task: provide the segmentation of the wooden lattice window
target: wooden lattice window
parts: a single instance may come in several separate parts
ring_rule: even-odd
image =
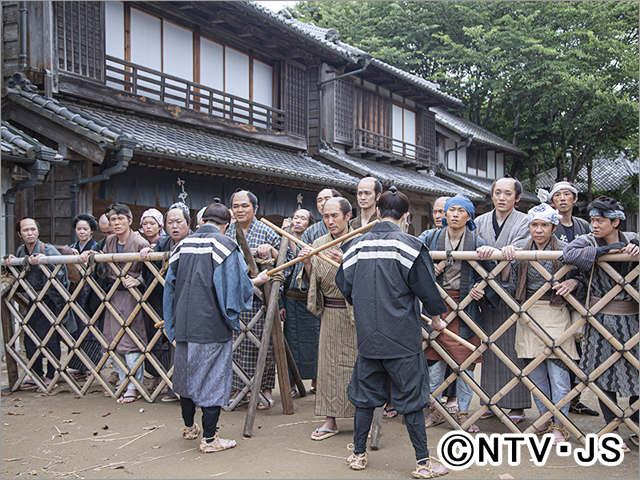
[[[435,114],[428,110],[424,109],[419,117],[418,136],[418,145],[429,149],[428,155],[429,159],[429,164],[436,165],[436,153],[437,149],[436,140],[436,127]]]
[[[287,133],[303,137],[307,136],[307,78],[306,71],[288,63],[284,63],[284,82],[283,109],[286,113],[286,126],[285,130]]]
[[[335,140],[345,142],[348,144],[353,144],[354,110],[354,84],[344,81],[338,79],[335,83],[335,113],[334,130]]]
[[[56,30],[58,65],[60,70],[88,77],[102,82],[104,77],[104,2],[60,2],[55,2]]]

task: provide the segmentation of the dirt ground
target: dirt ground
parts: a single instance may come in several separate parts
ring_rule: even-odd
[[[344,464],[349,452],[346,447],[352,440],[352,420],[337,420],[341,434],[320,442],[310,440],[310,433],[324,421],[314,415],[315,395],[294,399],[294,415],[283,415],[278,392],[274,391],[275,407],[269,411],[258,411],[252,438],[242,438],[247,408],[242,407],[233,412],[222,412],[220,424],[221,436],[237,440],[239,446],[228,451],[206,455],[198,452],[199,441],[186,441],[179,436],[182,425],[179,403],[148,403],[142,400],[126,405],[119,405],[113,399],[105,397],[97,385],[88,390],[92,393],[78,399],[64,383],[55,389],[53,396],[46,396],[34,390],[22,391],[8,395],[6,388],[1,399],[2,427],[0,477],[5,478],[101,478],[118,479],[141,478],[310,478],[358,479],[371,478],[409,478],[415,466],[413,450],[400,416],[383,422],[380,450],[370,453],[366,471],[352,471]],[[575,464],[572,457],[559,457],[553,450],[545,467],[535,467],[523,450],[523,460],[519,466],[474,466],[464,471],[452,472],[446,477],[465,479],[534,478],[538,479],[639,478],[639,449],[628,442],[631,450],[618,467],[606,467],[597,463],[591,467],[581,467]],[[585,433],[594,432],[603,426],[602,417],[572,416]],[[450,428],[447,423],[427,430],[431,454],[435,455],[438,441]],[[495,418],[478,422],[483,433],[507,433],[506,429]],[[587,392],[582,399],[592,407],[597,407],[596,397]],[[529,409],[523,425],[529,426],[538,415]],[[630,431],[623,425],[620,432],[626,439]],[[7,379],[3,363],[2,377],[3,389]],[[479,407],[475,398],[471,411]],[[572,438],[573,448],[581,446]]]

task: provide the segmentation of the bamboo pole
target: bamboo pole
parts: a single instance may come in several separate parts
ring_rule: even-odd
[[[439,331],[443,333],[459,343],[467,348],[473,352],[476,348],[474,345],[460,337],[446,328]],[[424,315],[421,314],[421,318],[428,323],[431,323],[430,319]],[[425,338],[426,340],[428,337],[428,333]],[[423,338],[425,333],[423,329]]]
[[[311,245],[306,244],[289,233],[273,224],[265,218],[262,218],[260,221],[268,226],[274,230],[281,235],[287,238],[302,247],[308,247],[312,248]],[[322,253],[318,253],[318,257],[319,257],[339,269],[340,264],[332,260]]]
[[[377,220],[349,233],[326,244],[311,251],[308,255],[294,259],[278,267],[266,272],[269,276],[279,272],[301,261],[314,255],[316,255],[325,250],[339,244],[368,230],[373,227],[373,225],[377,223]]]

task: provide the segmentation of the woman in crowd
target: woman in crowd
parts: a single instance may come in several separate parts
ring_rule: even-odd
[[[589,283],[587,301],[591,307],[618,285],[595,260],[608,253],[625,253],[632,256],[637,256],[639,252],[637,232],[619,232],[620,222],[626,219],[623,209],[613,198],[601,197],[592,202],[588,207],[593,233],[579,236],[564,248],[563,255],[566,263],[576,265],[582,272],[583,277]],[[603,325],[610,334],[623,344],[639,333],[638,302],[623,288],[609,302],[594,315],[595,319]],[[638,371],[626,358],[622,357],[595,379],[595,383],[616,403],[618,394],[629,399],[630,405],[638,400],[639,390]],[[591,324],[587,322],[583,345],[583,352],[580,364],[585,373],[590,374],[617,351],[612,344]],[[637,262],[612,262],[608,264],[624,277],[637,266]],[[607,424],[616,419],[616,414],[600,399],[600,406]],[[629,351],[633,357],[638,358],[638,342]],[[639,418],[637,410],[630,418],[637,424]],[[638,436],[634,434],[629,439],[638,446]],[[635,278],[633,287],[638,288],[638,277]],[[623,443],[623,451],[629,451],[627,446]]]
[[[571,326],[571,318],[569,310],[563,298],[581,285],[574,277],[579,273],[574,269],[563,277],[563,281],[552,287],[551,293],[543,296],[528,309],[529,316],[555,341]],[[561,218],[560,214],[550,205],[544,203],[529,210],[528,219],[531,239],[518,241],[513,245],[501,248],[506,258],[516,251],[557,251],[566,246],[566,242],[559,240],[553,233]],[[565,363],[552,353],[544,360],[528,375],[530,380],[556,405],[571,389],[569,370]],[[503,283],[521,306],[542,287],[547,283],[543,276],[527,260],[512,260],[509,266],[502,270],[501,277]],[[546,345],[520,317],[517,321],[515,343],[515,347],[518,357],[530,362],[545,351]],[[568,440],[569,433],[556,416],[534,432],[540,434],[550,432],[555,436],[554,445]],[[564,352],[574,360],[578,359],[574,338],[572,336],[560,345]],[[555,274],[562,266],[559,260],[538,260],[539,264],[551,274]],[[534,399],[541,415],[549,410],[534,393]],[[560,409],[565,416],[569,413],[570,403],[567,403]]]
[[[147,239],[152,248],[160,238],[166,235],[163,229],[164,227],[163,217],[160,211],[154,208],[152,208],[145,211],[142,215],[140,221],[141,228],[140,230]]]
[[[106,213],[115,234],[108,236],[104,246],[104,253],[137,253],[150,245],[143,237],[135,234],[131,229],[132,215],[128,206],[114,201],[109,207]],[[141,272],[143,267],[143,262],[133,262],[127,273],[121,280],[116,291],[111,298],[111,304],[121,313],[126,321],[139,303],[129,290],[138,287],[142,284]],[[114,349],[122,362],[131,370],[141,357],[140,345],[127,332],[119,340]],[[104,318],[104,336],[111,345],[123,326],[114,315],[111,310],[107,309]],[[135,332],[143,345],[147,345],[147,337],[145,327],[143,310],[139,310],[129,325],[129,329]],[[135,384],[129,380],[127,389],[122,396],[118,399],[118,403],[131,403],[140,398]],[[109,268],[104,274],[110,281],[116,281],[120,278],[113,269]],[[128,376],[116,362],[116,368],[121,382],[127,382]],[[141,365],[136,371],[134,375],[138,382],[142,385],[144,369]],[[117,266],[122,269],[126,266],[128,262],[116,262]]]
[[[171,252],[176,245],[190,234],[190,209],[183,203],[179,202],[172,204],[166,215],[164,225],[166,225],[168,236],[160,237],[153,248],[149,247],[144,249],[140,253],[142,258],[146,258],[149,252]],[[171,368],[174,350],[172,345],[165,335],[161,335],[151,350],[163,368],[167,371]],[[164,318],[163,311],[163,286],[158,282],[149,296],[148,301],[160,318]],[[145,363],[145,369],[147,373],[153,376],[153,390],[157,388],[162,379],[153,364],[147,359]],[[146,330],[148,339],[151,340],[155,335],[157,331],[155,327],[155,318],[146,315]],[[178,400],[176,396],[166,385],[161,392],[163,402],[172,402]],[[150,287],[156,277],[152,273],[149,268],[145,267],[142,272],[146,288]],[[162,267],[162,261],[152,262],[159,271]]]
[[[457,195],[445,202],[445,216],[442,220],[443,229],[435,229],[427,232],[424,242],[432,251],[473,251],[487,244],[473,232],[476,228],[473,218],[475,211],[473,204],[468,198],[462,195]],[[484,308],[496,308],[499,300],[497,294],[490,288],[483,290],[476,287],[482,280],[480,275],[466,260],[446,261],[444,266],[435,264],[436,280],[457,303],[469,294],[474,299],[464,310],[480,327],[485,328],[479,304]],[[447,364],[431,346],[424,351],[429,364],[431,392],[435,391],[443,381]],[[474,393],[460,376],[456,380],[459,408],[457,418],[461,425],[468,420],[468,410]],[[472,353],[457,342],[442,334],[436,339],[458,363],[462,364]],[[457,316],[448,323],[448,329],[466,339],[476,347],[480,345],[480,339],[466,323]],[[425,424],[427,428],[443,423],[445,419],[432,407]],[[495,261],[485,260],[480,263],[485,270],[490,271],[497,265]],[[479,356],[465,371],[473,379],[475,364],[483,362]],[[474,433],[480,431],[476,424],[467,427],[467,431]],[[445,320],[453,309],[447,304],[447,313],[441,317]]]
[[[300,261],[284,282],[285,287],[280,302],[280,316],[284,324],[284,334],[290,348],[294,360],[302,379],[311,379],[311,392],[315,394],[318,354],[318,346],[320,326],[320,316],[313,315],[307,308],[307,293],[300,290],[296,280],[303,267]],[[286,218],[282,228],[292,227],[292,234],[299,239],[307,228],[315,223],[313,215],[307,209],[298,209],[293,214],[290,221]],[[302,248],[290,240],[289,249],[297,255]],[[291,394],[294,398],[299,394],[292,384]]]
[[[83,213],[76,216],[72,221],[72,225],[75,231],[78,240],[70,246],[74,254],[81,254],[84,252],[96,251],[97,243],[93,238],[93,232],[98,228],[98,224],[95,218],[91,215]],[[83,340],[80,348],[84,351],[94,364],[98,363],[102,356],[102,349],[100,344],[90,331]],[[68,367],[76,370],[75,377],[79,379],[85,379],[89,372],[86,366],[76,354],[69,363]],[[88,293],[91,288],[88,284],[85,284],[76,299],[77,302],[81,308],[85,309],[86,301]],[[85,324],[79,315],[75,315],[77,329],[73,335],[74,339],[78,339],[85,328]],[[71,265],[67,268],[77,268]]]

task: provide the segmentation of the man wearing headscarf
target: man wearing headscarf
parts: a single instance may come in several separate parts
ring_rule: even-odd
[[[619,231],[620,222],[626,219],[623,209],[613,198],[601,197],[592,202],[588,208],[593,233],[580,236],[564,248],[563,253],[565,263],[574,265],[582,271],[584,281],[590,285],[587,301],[591,308],[619,284],[594,260],[608,253],[624,253],[636,257],[639,252],[638,233]],[[637,335],[639,330],[638,313],[638,302],[623,288],[603,307],[594,315],[595,319],[605,327],[609,333],[624,345]],[[595,383],[616,403],[618,395],[629,398],[629,403],[633,405],[638,399],[639,392],[638,371],[625,357],[621,357],[603,373],[596,378]],[[590,374],[612,355],[616,353],[616,349],[589,321],[586,326],[580,365],[586,374]],[[625,278],[633,268],[637,268],[637,262],[612,262],[608,264]],[[610,423],[616,419],[616,415],[601,399],[600,404],[606,424]],[[629,351],[634,358],[638,358],[638,342]],[[638,410],[631,415],[631,420],[638,425]],[[630,439],[637,447],[638,436],[634,434]],[[638,290],[638,276],[633,282],[633,287]],[[617,427],[612,433],[618,434]]]
[[[588,222],[572,215],[574,205],[578,196],[578,191],[569,181],[562,181],[554,184],[550,192],[543,189],[538,189],[538,198],[543,202],[547,202],[552,204],[561,216],[560,222],[554,231],[554,235],[559,239],[565,242],[571,242],[577,236],[591,232],[591,228]]]
[[[541,201],[552,203],[558,211],[561,217],[556,229],[552,233],[560,240],[567,243],[571,242],[577,237],[591,232],[591,228],[588,222],[572,215],[574,204],[578,196],[578,192],[574,185],[567,181],[562,181],[554,184],[550,192],[543,189],[538,189],[538,197]],[[571,413],[593,416],[599,416],[598,412],[590,408],[581,402],[581,394],[578,395],[572,399],[570,409]],[[576,377],[572,370],[569,373],[572,385],[576,383]],[[579,357],[582,353],[581,342],[577,342],[576,345]]]
[[[576,278],[580,274],[576,269],[572,269],[545,295],[540,298],[526,311],[544,331],[555,341],[571,326],[571,315],[563,297],[577,289],[576,297],[582,290],[582,286]],[[528,241],[522,240],[511,246],[502,247],[506,257],[510,254],[504,250],[545,251],[558,251],[567,244],[553,235],[553,231],[559,223],[560,213],[545,202],[530,209],[527,215],[531,237]],[[571,389],[571,384],[568,366],[552,353],[528,374],[530,380],[556,405]],[[548,282],[528,260],[513,260],[500,274],[504,286],[508,286],[509,293],[522,305],[538,292]],[[515,347],[518,357],[529,363],[546,351],[547,346],[525,322],[521,316],[517,321]],[[554,435],[554,445],[568,440],[569,434],[558,417],[554,417],[536,430],[537,434],[550,433]],[[574,360],[578,359],[573,336],[563,342],[560,346],[565,353]],[[538,264],[553,276],[561,267],[561,262],[557,260],[540,260]],[[542,416],[548,409],[534,392],[534,400]],[[569,411],[569,404],[566,404],[560,409],[565,416]]]
[[[473,219],[475,212],[474,204],[466,197],[459,194],[447,200],[444,206],[445,214],[441,221],[444,228],[426,232],[424,243],[433,251],[473,251],[487,244],[473,231],[477,228]],[[435,265],[437,281],[450,297],[458,303],[470,294],[473,299],[464,310],[480,328],[484,328],[482,311],[496,308],[499,302],[499,296],[490,288],[483,290],[476,287],[483,280],[478,272],[466,261],[459,260],[443,261]],[[432,346],[425,349],[425,357],[429,360],[431,392],[435,391],[444,380],[446,363]],[[462,425],[468,418],[468,412],[473,394],[472,390],[459,376],[456,381],[460,411],[456,415]],[[437,340],[460,365],[469,357],[471,352],[445,335],[439,335]],[[466,339],[476,346],[480,346],[480,340],[470,326],[455,315],[448,325],[448,329]],[[431,406],[431,412],[426,421],[427,428],[443,423],[445,419]],[[483,362],[480,356],[464,371],[473,379],[475,364]],[[479,262],[485,270],[490,271],[496,266],[496,261],[484,260]],[[467,429],[470,433],[479,431],[477,425],[471,425]],[[447,304],[447,316],[452,312],[451,307]]]

